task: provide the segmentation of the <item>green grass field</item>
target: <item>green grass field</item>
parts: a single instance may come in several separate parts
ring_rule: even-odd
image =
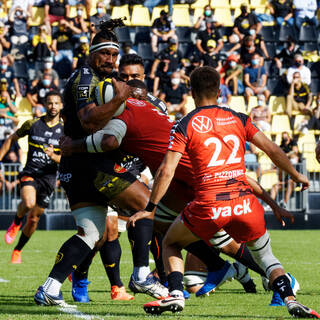
[[[43,283],[52,267],[58,247],[74,232],[66,231],[37,231],[24,249],[22,257],[23,261],[21,265],[10,265],[11,253],[14,245],[8,246],[4,241],[4,231],[0,231],[0,250],[1,254],[0,263],[0,278],[9,280],[9,282],[0,282],[0,319],[62,319],[137,319],[151,319],[144,312],[142,306],[153,298],[140,294],[135,296],[135,300],[130,302],[110,301],[110,287],[100,260],[99,255],[95,258],[89,274],[90,286],[89,284],[90,304],[77,304],[77,309],[72,309],[74,314],[68,314],[57,307],[38,307],[33,300],[33,296],[38,286]],[[228,282],[214,294],[205,298],[197,298],[193,296],[186,302],[186,306],[183,312],[179,314],[164,313],[160,318],[169,319],[237,319],[291,319],[285,307],[268,307],[272,293],[264,293],[259,275],[250,272],[257,285],[258,294],[245,294],[240,285],[237,281]],[[301,289],[298,294],[299,301],[314,309],[320,310],[320,283],[319,266],[320,250],[318,245],[319,231],[271,231],[273,251],[288,271],[293,274],[300,283]],[[121,269],[123,282],[127,286],[132,268],[131,254],[125,233],[121,238],[122,250]],[[74,304],[71,295],[71,285],[67,279],[62,288],[66,303]]]

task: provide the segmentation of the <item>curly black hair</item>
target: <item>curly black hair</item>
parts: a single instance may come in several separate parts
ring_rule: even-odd
[[[144,63],[142,58],[139,55],[135,54],[126,54],[121,57],[119,65],[119,69],[120,69],[128,65],[140,65],[143,67],[144,67]]]

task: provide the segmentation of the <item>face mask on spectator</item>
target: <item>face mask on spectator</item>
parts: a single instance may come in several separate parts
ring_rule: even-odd
[[[172,78],[171,81],[172,85],[176,85],[180,84],[180,79],[178,78]]]
[[[78,9],[77,11],[77,15],[80,16],[82,16],[83,10],[82,9]]]
[[[103,8],[98,7],[97,9],[97,13],[100,14],[104,13],[103,12]]]
[[[252,59],[251,61],[252,65],[257,66],[255,65],[259,65],[259,59]]]
[[[241,9],[241,13],[243,14],[247,13],[247,9],[248,8],[244,7],[239,8]]]
[[[262,100],[258,100],[258,106],[264,106],[264,101]]]
[[[49,86],[51,83],[52,82],[48,79],[43,79],[42,82],[44,86]]]
[[[297,157],[294,157],[290,158],[291,165],[292,163],[293,165],[298,163],[298,158]]]
[[[303,65],[304,64],[300,61],[296,61],[295,63],[297,67],[299,67]]]
[[[206,17],[210,17],[212,15],[212,11],[210,10],[206,10],[205,9],[204,14]]]
[[[254,29],[250,29],[249,32],[250,35],[255,35],[256,31]]]
[[[222,103],[222,97],[219,96],[217,99],[217,103],[218,105]]]
[[[235,61],[231,61],[230,64],[231,68],[232,68],[236,67],[237,63]]]
[[[1,69],[3,70],[7,70],[8,66],[7,64],[1,64]]]
[[[51,62],[47,62],[45,63],[44,64],[44,68],[47,69],[51,69],[53,65]]]

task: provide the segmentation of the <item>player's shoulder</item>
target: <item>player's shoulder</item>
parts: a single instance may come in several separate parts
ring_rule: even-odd
[[[26,120],[16,132],[18,136],[20,136],[29,131],[30,131],[33,126],[39,122],[40,118],[32,118],[34,119],[30,119]]]
[[[147,100],[150,104],[154,106],[165,114],[168,114],[167,106],[166,106],[165,102],[160,99],[157,97],[156,97],[149,92],[148,92],[147,96]]]

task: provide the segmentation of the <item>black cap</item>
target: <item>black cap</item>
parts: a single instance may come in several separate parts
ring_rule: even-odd
[[[161,10],[160,15],[161,16],[167,16],[168,14],[165,10]]]

